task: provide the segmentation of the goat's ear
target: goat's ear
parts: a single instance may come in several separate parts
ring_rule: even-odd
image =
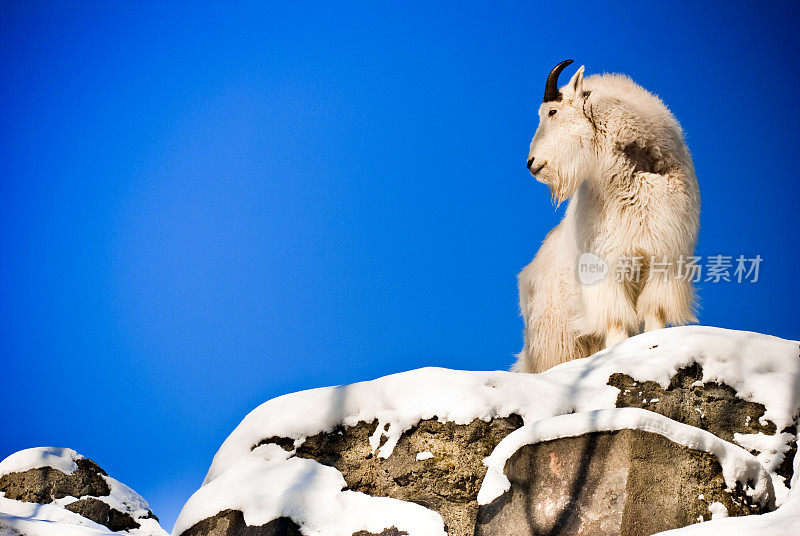
[[[582,98],[584,95],[583,82],[585,66],[581,66],[575,73],[570,80],[568,85],[569,89],[573,92],[577,98]]]

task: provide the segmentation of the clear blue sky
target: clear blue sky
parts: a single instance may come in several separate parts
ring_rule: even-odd
[[[351,382],[428,365],[468,369],[506,369],[522,343],[515,277],[562,215],[524,168],[546,74],[557,61],[572,57],[589,72],[624,72],[665,100],[687,131],[703,195],[699,253],[764,257],[758,284],[701,285],[701,323],[798,338],[800,239],[798,235],[798,17],[797,3],[634,3],[611,7],[605,2],[382,3],[241,5],[4,2],[0,5],[0,377],[0,458],[22,448],[43,445],[69,446],[94,459],[111,474],[142,493],[169,530],[182,504],[199,485],[218,446],[249,410],[271,397],[306,388]]]

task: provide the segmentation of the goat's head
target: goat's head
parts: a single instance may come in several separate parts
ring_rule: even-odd
[[[547,77],[544,98],[539,110],[539,125],[531,143],[527,164],[532,175],[549,187],[554,200],[560,203],[571,196],[580,184],[584,180],[597,168],[597,153],[595,145],[595,129],[585,111],[585,106],[588,92],[584,91],[583,79],[584,67],[580,67],[566,86],[558,90],[558,78],[561,72],[573,60],[565,60],[558,64]]]

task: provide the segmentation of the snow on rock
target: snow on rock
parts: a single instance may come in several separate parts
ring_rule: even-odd
[[[793,497],[776,511],[758,515],[739,517],[715,518],[709,521],[658,533],[654,536],[793,536],[800,534],[800,497]]]
[[[145,500],[129,487],[109,476],[93,462],[71,449],[50,447],[29,448],[12,454],[0,463],[0,530],[29,536],[65,534],[87,535],[126,534],[132,536],[163,536],[167,534],[160,526]]]
[[[346,490],[347,485],[341,474],[335,469],[307,459],[291,458],[279,446],[269,444],[260,446],[219,477],[202,487],[189,499],[176,522],[173,532],[178,535],[188,531],[199,522],[226,510],[235,510],[243,513],[247,526],[259,526],[282,517],[288,517],[301,526],[304,536],[348,536],[363,530],[378,534],[394,525],[410,535],[429,536],[446,536],[442,519],[438,514],[417,504],[384,497],[374,497],[361,493]]]
[[[492,372],[456,371],[430,367],[384,377],[375,380],[343,386],[314,389],[285,395],[266,402],[248,414],[227,439],[215,456],[204,483],[209,483],[250,453],[251,449],[263,439],[271,436],[294,438],[298,444],[309,436],[332,429],[339,425],[352,426],[360,422],[379,421],[372,443],[379,456],[388,457],[402,433],[424,419],[437,418],[441,421],[467,424],[477,418],[484,420],[518,414],[531,421],[572,410],[567,388],[539,376],[496,371]],[[612,407],[616,389],[609,387]],[[386,440],[378,451],[380,439]]]
[[[677,422],[652,412],[636,408],[619,408],[577,413],[549,418],[525,426],[513,432],[500,442],[490,457],[485,460],[488,469],[477,498],[479,505],[489,504],[511,488],[511,484],[503,472],[509,458],[523,446],[566,437],[573,437],[589,433],[615,431],[624,429],[639,430],[659,434],[674,442],[692,449],[713,454],[721,464],[726,484],[733,489],[737,483],[753,482],[753,487],[747,489],[748,495],[764,506],[774,499],[774,490],[770,476],[762,465],[753,455],[741,448],[726,442],[706,431]]]
[[[800,378],[800,347],[797,342],[757,333],[702,326],[683,326],[648,332],[625,340],[592,356],[588,362],[576,360],[558,366],[540,375],[559,383],[577,382],[575,389],[576,410],[582,411],[605,408],[603,396],[589,396],[614,373],[623,373],[641,381],[655,381],[665,388],[679,369],[695,364],[700,365],[703,371],[703,382],[719,382],[733,387],[740,398],[762,404],[767,408],[763,418],[774,422],[779,430],[792,425],[799,409],[798,382]]]
[[[141,529],[130,529],[131,532],[139,531],[144,534],[151,534],[156,535],[164,532],[156,518],[154,518],[149,505],[145,499],[128,486],[107,475],[103,475],[104,480],[109,484],[110,492],[108,496],[104,496],[96,497],[96,499],[106,504],[111,508],[118,511],[129,513],[140,525]]]
[[[49,467],[67,474],[71,474],[78,469],[76,461],[85,458],[70,448],[45,447],[25,449],[12,454],[0,462],[0,476],[11,473],[18,472],[23,472],[28,470]]]
[[[773,435],[767,435],[762,433],[752,434],[746,434],[734,433],[734,441],[746,449],[759,451],[761,453],[757,457],[767,470],[774,471],[783,460],[790,447],[788,442],[795,437],[789,433],[780,433]]]
[[[684,326],[649,332],[626,340],[589,358],[565,363],[539,375],[504,372],[478,372],[425,368],[349,385],[314,389],[286,395],[268,401],[249,413],[225,441],[215,456],[204,482],[208,483],[233,465],[263,439],[270,436],[293,438],[300,444],[305,437],[343,425],[348,426],[377,419],[379,423],[373,442],[379,456],[389,456],[400,435],[421,420],[431,418],[465,424],[477,418],[484,420],[516,414],[521,415],[526,423],[561,414],[614,407],[619,390],[606,384],[612,373],[624,373],[638,380],[656,381],[665,388],[679,369],[697,363],[703,367],[703,381],[716,381],[733,387],[741,398],[763,404],[766,409],[765,417],[782,429],[792,424],[798,409],[797,383],[800,376],[800,350],[798,343],[760,334],[699,326]],[[377,449],[382,437],[387,441]]]
[[[726,536],[797,536],[800,532],[800,456],[795,456],[793,464],[794,469],[787,500],[775,511],[759,515],[718,519],[681,528],[662,532],[653,536],[718,536],[722,534]]]
[[[712,516],[712,520],[717,519],[728,518],[728,511],[726,507],[720,502],[714,502],[709,505],[708,509]]]
[[[767,503],[774,497],[783,519],[792,517],[799,501],[775,472],[796,442],[795,421],[800,400],[800,346],[795,342],[753,333],[698,326],[688,326],[654,331],[634,337],[588,358],[566,363],[538,375],[497,372],[476,372],[426,368],[345,386],[322,388],[286,395],[266,402],[249,413],[217,451],[202,486],[183,509],[175,529],[176,535],[223,511],[241,511],[247,525],[256,526],[281,517],[290,518],[306,534],[348,534],[349,529],[380,532],[393,524],[411,536],[443,533],[440,514],[415,504],[384,497],[371,497],[345,488],[347,483],[337,469],[297,455],[309,438],[344,432],[369,422],[368,455],[391,465],[393,453],[404,435],[422,422],[431,420],[465,426],[478,420],[487,422],[510,417],[521,418],[523,427],[507,436],[489,457],[487,475],[480,492],[480,501],[487,502],[507,488],[503,478],[503,463],[521,444],[600,430],[634,429],[656,433],[686,447],[711,453],[719,460],[728,486],[754,484],[747,491],[755,501]],[[702,429],[645,410],[619,407],[621,390],[608,383],[613,374],[623,374],[638,382],[655,382],[665,391],[679,371],[695,366],[699,380],[690,382],[693,389],[704,389],[706,384],[722,385],[734,390],[736,399],[761,406],[758,415],[740,418],[747,433],[728,431],[728,442]],[[638,402],[657,412],[666,403],[660,396],[649,396]],[[709,420],[711,414],[690,406],[687,411],[694,419]],[[749,519],[753,516],[710,521],[702,525]],[[758,459],[741,448],[757,451]]]
[[[38,536],[72,536],[103,536],[120,533],[112,532],[106,527],[68,510],[59,505],[34,503],[11,500],[0,496],[0,535],[5,536],[4,530],[13,535]]]

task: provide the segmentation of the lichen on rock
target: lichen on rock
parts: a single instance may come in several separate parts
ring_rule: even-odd
[[[350,489],[376,496],[391,497],[420,504],[437,512],[443,517],[450,536],[466,536],[472,534],[477,513],[477,494],[486,469],[482,462],[502,439],[523,424],[521,417],[514,415],[487,422],[477,419],[466,425],[429,419],[422,420],[413,428],[403,433],[391,455],[385,459],[375,456],[368,441],[377,426],[377,421],[344,427],[307,438],[297,449],[296,456],[314,459],[323,464],[335,467],[342,473]],[[417,461],[417,453],[428,451],[434,454],[432,458]]]

